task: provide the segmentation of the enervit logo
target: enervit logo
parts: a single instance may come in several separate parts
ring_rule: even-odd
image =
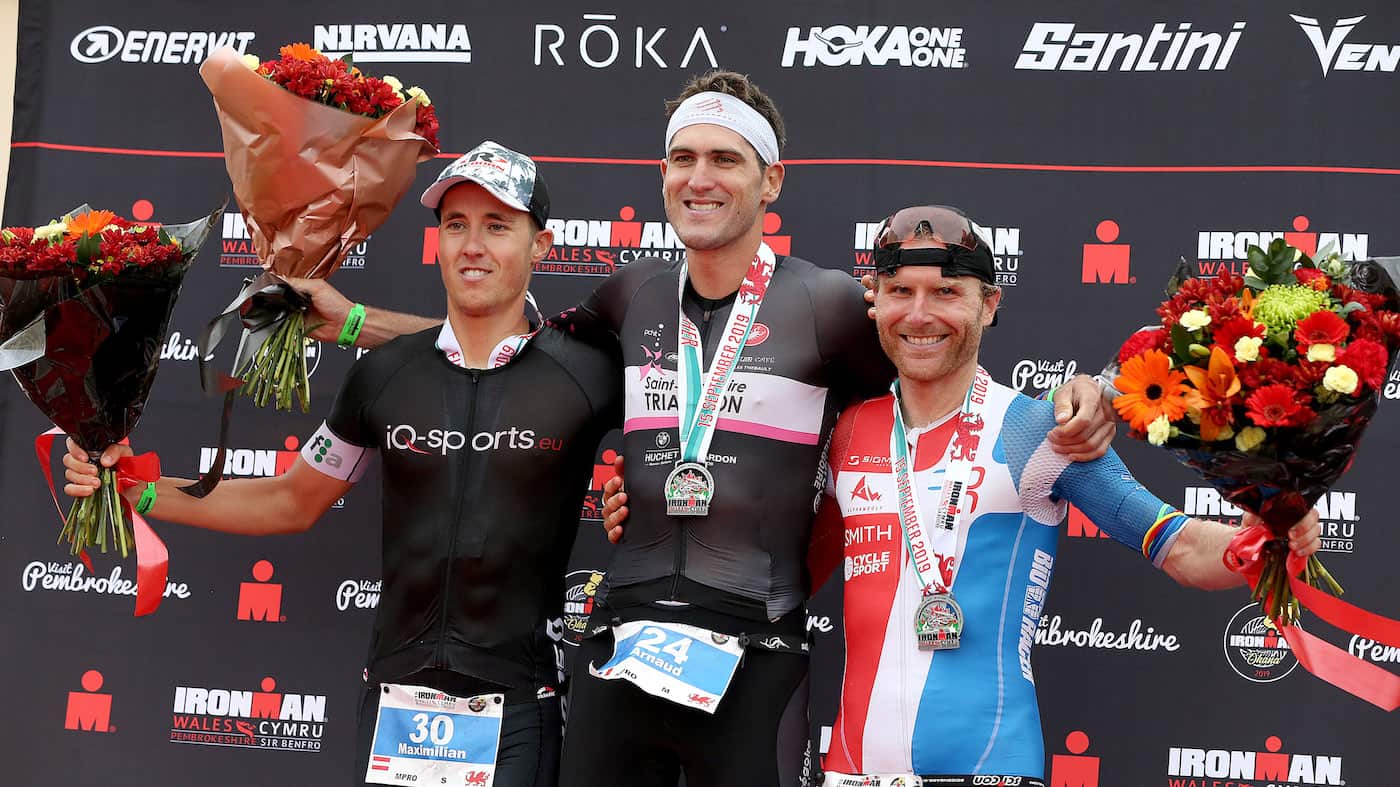
[[[1318,499],[1314,507],[1320,518],[1320,551],[1343,553],[1352,553],[1355,545],[1356,524],[1360,519],[1357,513],[1357,493],[1353,491],[1331,490]],[[1183,512],[1190,516],[1218,518],[1237,518],[1243,515],[1243,510],[1223,499],[1218,491],[1211,487],[1186,487],[1184,495]]]
[[[1171,652],[1179,650],[1180,644],[1177,635],[1159,632],[1152,626],[1144,626],[1142,619],[1134,619],[1124,631],[1114,631],[1106,628],[1102,617],[1096,617],[1087,628],[1079,629],[1067,627],[1059,614],[1041,618],[1034,639],[1036,645],[1071,647],[1114,650],[1151,651],[1163,650]]]
[[[1116,243],[1120,232],[1119,224],[1112,220],[1102,220],[1096,227],[1095,233],[1098,243],[1083,244],[1083,250],[1081,282],[1085,284],[1130,284],[1136,282],[1136,278],[1130,275],[1130,245]]]
[[[203,62],[213,51],[226,46],[235,48],[241,53],[246,53],[248,44],[254,39],[255,33],[250,31],[232,32],[124,30],[108,25],[100,25],[85,29],[77,34],[70,44],[70,53],[76,61],[92,64],[104,62],[116,58],[123,62],[136,63],[186,64]]]
[[[1019,271],[1023,255],[1021,243],[1021,229],[1014,227],[993,227],[974,224],[973,228],[992,252],[997,286],[1016,286],[1019,281]],[[881,222],[857,222],[854,226],[854,260],[853,275],[858,277],[874,273],[873,243]]]
[[[535,24],[534,37],[534,65],[566,66],[576,54],[577,60],[590,68],[603,69],[621,62],[637,69],[648,67],[670,68],[673,64],[681,68],[717,68],[718,64],[711,41],[711,34],[699,25],[689,32],[682,29],[618,25],[618,15],[605,13],[589,13],[582,16],[582,29],[567,30],[561,25],[550,23]],[[716,29],[721,33],[727,32],[727,26],[721,25]]]
[[[263,677],[258,691],[182,686],[175,686],[170,742],[202,745],[307,751],[320,751],[326,717],[326,697],[322,695],[300,694],[276,691],[277,685],[273,677]]]
[[[1294,787],[1298,785],[1342,785],[1346,783],[1342,776],[1342,758],[1338,756],[1282,753],[1282,739],[1271,735],[1265,741],[1265,751],[1248,751],[1171,747],[1168,753],[1168,777],[1227,779],[1246,779],[1266,782],[1272,787]],[[1172,779],[1168,784],[1186,787],[1189,782]],[[1224,786],[1227,782],[1210,782]]]
[[[1400,64],[1400,45],[1385,45],[1373,43],[1345,43],[1345,40],[1356,26],[1365,19],[1366,15],[1337,19],[1330,33],[1324,35],[1319,19],[1290,14],[1291,18],[1298,23],[1316,52],[1324,77],[1332,70],[1343,71],[1374,71],[1395,72]]]
[[[226,213],[222,218],[220,266],[238,268],[261,268],[261,263],[244,219],[240,213]],[[351,247],[339,269],[346,270],[361,270],[365,269],[368,239]],[[436,247],[436,239],[434,235],[434,250]]]
[[[608,275],[620,266],[644,257],[656,257],[667,260],[684,260],[684,244],[669,223],[662,221],[636,221],[636,211],[630,206],[624,206],[618,211],[616,219],[549,219],[546,226],[554,233],[554,244],[546,255],[534,268],[535,273]]]
[[[1286,641],[1273,623],[1263,616],[1257,604],[1250,604],[1238,610],[1227,625],[1224,638],[1224,648],[1227,660],[1236,673],[1252,682],[1261,683],[1273,682],[1284,678],[1297,667],[1297,661]]]
[[[266,560],[259,560],[252,567],[252,575],[255,581],[240,583],[236,617],[238,620],[272,622],[285,622],[286,618],[281,613],[281,605],[283,588],[282,584],[270,582],[274,573],[273,564]]]
[[[1029,32],[1014,68],[1020,70],[1101,71],[1117,70],[1146,72],[1199,70],[1225,70],[1246,26],[1244,21],[1236,21],[1228,32],[1196,32],[1190,22],[1178,23],[1174,31],[1168,32],[1170,24],[1156,23],[1147,35],[1119,32],[1078,32],[1074,23],[1035,22]]]
[[[563,622],[564,635],[561,641],[572,646],[577,646],[587,631],[589,617],[593,609],[595,594],[603,579],[605,573],[590,569],[580,569],[569,572],[566,576]]]
[[[1074,730],[1066,736],[1065,745],[1070,754],[1056,754],[1052,756],[1050,784],[1068,787],[1099,787],[1099,775],[1100,757],[1085,755],[1090,743],[1089,736],[1081,730]]]
[[[66,707],[64,728],[68,730],[99,732],[108,733],[117,731],[111,723],[112,695],[107,693],[98,693],[104,682],[104,677],[101,672],[95,669],[89,669],[81,677],[82,691],[69,691]]]
[[[1296,215],[1291,222],[1291,230],[1260,231],[1248,230],[1223,231],[1203,230],[1198,232],[1197,273],[1204,276],[1215,276],[1227,271],[1240,276],[1248,274],[1247,251],[1250,245],[1266,248],[1275,240],[1281,239],[1312,257],[1321,249],[1339,253],[1347,260],[1369,260],[1369,235],[1365,233],[1320,232],[1310,230],[1311,222],[1306,215]]]
[[[45,591],[92,593],[103,595],[137,596],[137,586],[135,580],[124,579],[121,565],[114,566],[107,576],[90,576],[82,562],[48,562],[32,561],[25,566],[22,576],[22,587],[26,592]],[[191,595],[188,584],[167,578],[163,597],[186,599]]]
[[[386,427],[385,442],[386,448],[393,450],[406,450],[421,454],[442,454],[467,448],[477,452],[500,450],[528,450],[537,448],[546,451],[560,451],[563,447],[562,438],[537,438],[534,430],[514,427],[494,432],[478,432],[469,439],[464,433],[456,430],[432,429],[420,432],[413,425],[392,425]]]
[[[313,35],[314,47],[334,58],[350,52],[356,62],[444,62],[471,63],[471,43],[466,26],[461,24],[395,24],[343,24],[315,25]]]
[[[807,67],[818,65],[834,67],[867,65],[876,66],[895,65],[904,67],[913,66],[928,68],[965,68],[965,50],[962,45],[963,28],[958,27],[942,28],[875,25],[836,25],[826,27],[788,28],[781,64],[784,69],[796,65]]]
[[[1012,387],[1021,392],[1037,392],[1050,390],[1059,386],[1077,374],[1077,362],[1073,360],[1058,359],[1054,360],[1036,359],[1023,359],[1016,363],[1011,373]]]
[[[377,608],[382,588],[382,580],[356,580],[348,579],[343,581],[338,585],[336,593],[336,606],[338,610],[343,612],[352,609],[373,609]]]
[[[1348,652],[1357,657],[1366,659],[1377,663],[1400,664],[1400,647],[1388,645],[1353,634],[1348,645]]]
[[[287,471],[299,456],[297,449],[300,441],[296,436],[287,436],[284,441],[285,450],[234,448],[226,449],[224,465],[222,475],[229,477],[269,477],[279,475]],[[217,447],[201,447],[198,473],[203,474],[212,467],[217,453]]]

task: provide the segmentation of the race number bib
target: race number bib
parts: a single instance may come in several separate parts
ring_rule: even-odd
[[[365,782],[380,784],[468,785],[474,787],[490,787],[494,778],[502,721],[503,695],[491,694],[460,698],[431,688],[407,685],[383,684],[380,690],[380,703]]]
[[[742,655],[742,648],[737,638],[688,625],[645,621],[634,621],[613,627],[615,647],[612,657],[601,667],[589,666],[591,675],[608,680],[625,679],[650,694],[713,714],[732,679]]]

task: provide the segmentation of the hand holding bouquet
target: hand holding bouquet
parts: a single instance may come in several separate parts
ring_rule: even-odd
[[[362,73],[347,59],[332,60],[304,43],[282,47],[279,59],[262,62],[228,48],[215,52],[199,70],[214,99],[223,134],[226,164],[240,209],[265,273],[247,286],[205,333],[200,356],[210,356],[219,339],[237,322],[244,330],[233,366],[243,390],[262,406],[273,400],[277,409],[290,409],[295,400],[304,412],[309,409],[309,386],[304,360],[306,302],[283,277],[327,278],[338,268],[349,252],[382,224],[414,179],[416,165],[437,153],[438,120],[427,94],[417,87],[406,89],[390,75],[379,79]],[[205,371],[206,389],[215,388],[215,375]]]

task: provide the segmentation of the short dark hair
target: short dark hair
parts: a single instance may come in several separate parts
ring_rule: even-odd
[[[773,128],[780,152],[786,144],[785,125],[780,112],[770,97],[759,88],[747,75],[732,71],[716,70],[691,78],[684,86],[678,95],[664,104],[668,120],[684,100],[703,92],[718,92],[738,98],[758,112]]]

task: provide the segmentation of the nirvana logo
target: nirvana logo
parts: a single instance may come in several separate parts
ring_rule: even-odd
[[[314,47],[334,58],[350,52],[356,62],[446,62],[471,63],[471,44],[465,24],[396,24],[335,24],[314,26]]]
[[[263,677],[258,691],[180,686],[175,687],[170,742],[215,746],[310,751],[320,751],[326,718],[326,696],[275,691],[278,685],[272,677]]]

